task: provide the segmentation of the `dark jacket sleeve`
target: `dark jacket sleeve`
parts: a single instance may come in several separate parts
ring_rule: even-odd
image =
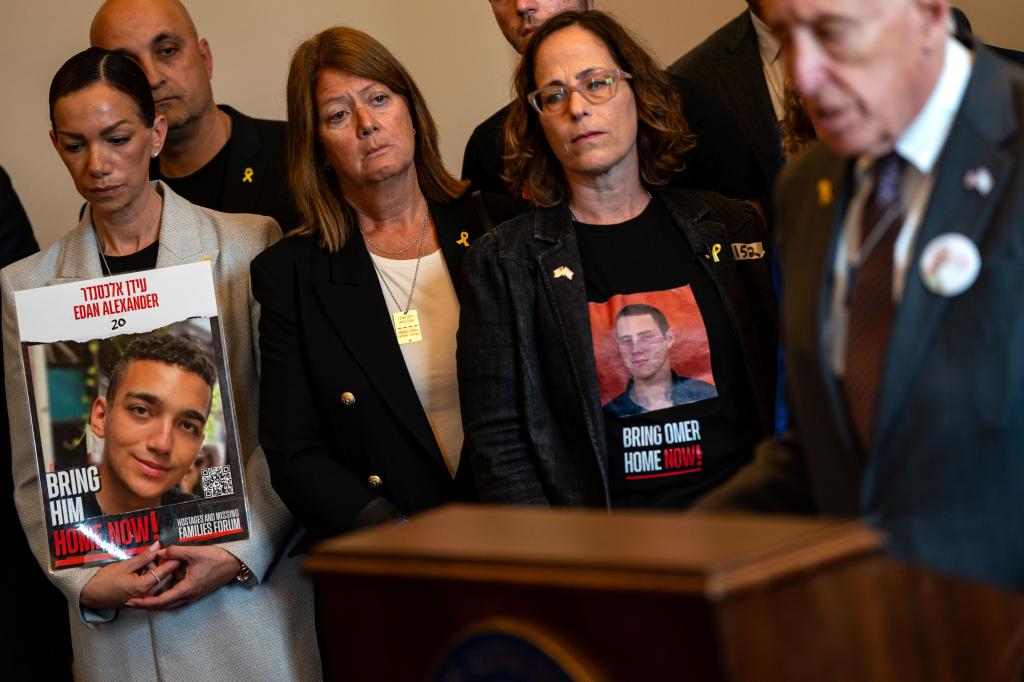
[[[796,439],[790,432],[781,437],[763,441],[758,447],[753,461],[738,472],[724,484],[701,498],[691,509],[697,511],[713,512],[742,511],[765,513],[811,513],[815,512],[811,489],[802,452]]]
[[[482,501],[508,503],[547,505],[548,501],[533,462],[533,452],[526,429],[524,386],[531,375],[516,329],[515,314],[506,275],[499,260],[499,244],[493,233],[480,238],[467,255],[463,273],[463,291],[457,349],[457,360],[461,407],[465,437],[463,455],[469,457]]]
[[[38,251],[39,247],[33,234],[28,217],[17,195],[14,190],[10,179],[4,169],[0,167],[0,267],[4,267]]]
[[[386,499],[373,495],[358,477],[345,467],[337,453],[331,451],[323,416],[312,394],[310,376],[315,358],[306,357],[301,340],[304,332],[297,317],[296,287],[303,285],[297,275],[298,265],[287,258],[290,254],[285,249],[276,249],[258,256],[251,266],[253,292],[261,307],[259,329],[261,361],[259,439],[267,458],[273,486],[291,512],[314,537],[323,537],[360,527],[400,518],[402,514]]]

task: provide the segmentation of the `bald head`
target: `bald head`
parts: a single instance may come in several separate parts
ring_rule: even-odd
[[[199,37],[193,21],[187,10],[179,0],[107,0],[99,9],[94,17],[90,30],[90,45],[113,49],[103,44],[111,39],[111,33],[117,33],[140,18],[146,16],[158,15],[168,24],[172,24],[180,28],[198,43]]]
[[[210,80],[212,76],[212,54],[205,39],[200,39],[189,13],[179,0],[107,0],[96,13],[90,29],[91,45],[125,54],[138,63],[147,75],[158,112],[166,116],[169,124],[168,141],[173,145],[192,135],[200,123],[216,113]]]

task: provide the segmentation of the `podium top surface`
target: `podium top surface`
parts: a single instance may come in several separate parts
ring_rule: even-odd
[[[883,536],[853,520],[764,516],[605,511],[488,506],[451,505],[415,516],[408,525],[373,529],[328,540],[319,545],[305,567],[314,575],[414,576],[438,579],[452,578],[504,582],[579,585],[612,588],[643,584],[654,590],[696,593],[715,598],[827,564],[881,551]]]

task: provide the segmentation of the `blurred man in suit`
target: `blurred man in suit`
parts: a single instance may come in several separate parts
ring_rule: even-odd
[[[821,140],[787,165],[779,181],[776,204],[783,269],[787,274],[783,326],[795,427],[787,437],[763,444],[752,464],[698,505],[705,509],[736,508],[858,516],[889,534],[893,554],[915,563],[1024,591],[1024,517],[1018,511],[1024,492],[1024,353],[1024,309],[1014,303],[1024,283],[1024,73],[977,43],[964,44],[948,34],[949,0],[764,0],[765,19],[781,41],[784,58]]]

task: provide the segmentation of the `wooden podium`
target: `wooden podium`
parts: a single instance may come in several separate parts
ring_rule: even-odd
[[[580,680],[879,681],[1015,681],[1024,680],[1024,597],[895,562],[881,556],[883,537],[855,522],[821,519],[638,513],[451,506],[415,517],[409,525],[354,534],[322,543],[306,564],[318,587],[318,607],[329,680],[437,680],[467,682],[478,680]]]

